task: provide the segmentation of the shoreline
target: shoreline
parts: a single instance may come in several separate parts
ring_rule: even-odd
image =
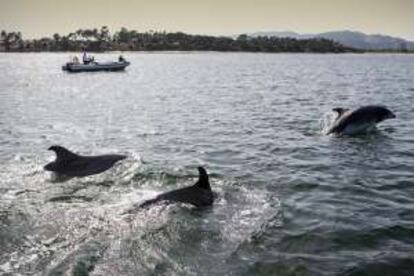
[[[327,55],[332,54],[336,55],[353,54],[359,55],[364,54],[394,54],[409,55],[414,54],[414,51],[403,52],[397,51],[370,51],[364,50],[352,52],[294,52],[290,51],[278,52],[256,51],[226,51],[204,50],[125,50],[109,50],[107,51],[87,51],[85,52],[96,54],[126,53],[158,54],[160,53],[179,54],[183,53],[187,54],[194,53],[214,53],[233,54],[237,53],[254,54],[297,54],[301,55],[312,54],[316,54]],[[78,54],[83,51],[4,51],[0,50],[0,54],[16,54],[47,53],[57,53],[55,54],[69,53]]]
[[[122,27],[120,30],[111,33],[106,25],[100,28],[86,29],[79,29],[66,35],[54,34],[48,37],[25,39],[21,32],[13,32],[1,31],[0,52],[15,52],[19,53],[34,52],[85,52],[95,53],[118,52],[207,52],[234,53],[309,53],[313,54],[320,53],[384,53],[413,54],[414,50],[403,45],[398,48],[362,48],[347,46],[335,40],[321,37],[313,37],[302,39],[288,37],[266,36],[252,36],[245,34],[241,34],[236,37],[230,36],[220,36],[189,34],[181,32],[152,31],[140,32]]]

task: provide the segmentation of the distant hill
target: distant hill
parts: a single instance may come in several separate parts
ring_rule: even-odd
[[[300,34],[295,32],[285,31],[283,32],[257,32],[248,35],[253,37],[264,36],[285,37],[289,37],[297,39],[324,38],[333,40],[343,45],[359,49],[374,50],[395,50],[399,51],[404,50],[414,51],[414,42],[406,40],[401,38],[384,35],[376,34],[372,35],[368,35],[361,32],[347,31],[338,31],[328,32],[316,34]]]

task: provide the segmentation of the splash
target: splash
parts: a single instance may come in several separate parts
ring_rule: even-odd
[[[325,135],[327,134],[330,128],[334,123],[337,117],[337,114],[331,111],[324,113],[321,119],[320,117],[319,124],[319,128],[321,133]]]

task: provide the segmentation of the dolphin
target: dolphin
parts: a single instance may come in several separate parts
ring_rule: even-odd
[[[170,191],[159,195],[153,199],[148,200],[139,205],[138,208],[144,208],[159,202],[176,203],[175,202],[190,204],[197,207],[204,207],[212,205],[214,200],[214,196],[210,186],[209,179],[208,175],[206,171],[203,167],[198,167],[199,175],[199,179],[194,185],[187,187]]]
[[[45,171],[52,171],[56,176],[59,181],[64,181],[74,177],[84,177],[89,175],[98,174],[107,170],[113,166],[117,162],[126,158],[126,155],[119,155],[113,154],[109,155],[89,156],[84,156],[78,155],[61,146],[51,146],[48,150],[54,151],[56,155],[55,161],[51,162],[44,166]]]
[[[368,132],[375,128],[376,124],[388,119],[396,118],[396,115],[384,106],[374,105],[366,105],[353,110],[338,107],[338,108],[331,109],[338,114],[334,122],[330,127],[327,132],[327,134],[335,133],[341,135],[343,134],[348,135],[355,135]]]

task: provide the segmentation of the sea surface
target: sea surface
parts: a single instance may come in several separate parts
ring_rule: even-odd
[[[382,54],[271,54],[195,52],[167,53],[122,53],[132,63],[125,72],[105,72],[72,74],[61,71],[61,67],[73,53],[0,54],[0,275],[414,275],[414,55]],[[42,167],[55,158],[53,152],[46,150],[53,145],[61,145],[82,155],[113,153],[127,154],[128,158],[103,174],[54,183]],[[357,107],[366,104],[384,104],[397,115],[396,119],[382,122],[373,133],[355,137],[326,136],[321,132],[334,107]],[[133,206],[162,192],[194,184],[197,179],[197,168],[200,164],[207,169],[216,198],[213,207],[198,209],[183,205],[156,205],[148,209],[129,212]],[[105,61],[117,59],[118,53],[95,54],[95,60]]]

